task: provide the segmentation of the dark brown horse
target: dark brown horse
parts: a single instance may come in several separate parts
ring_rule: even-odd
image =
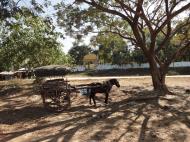
[[[106,95],[105,100],[106,105],[108,103],[108,99],[109,93],[113,85],[118,86],[116,87],[120,87],[120,85],[117,79],[111,79],[102,83],[92,83],[88,86],[91,86],[89,91],[90,105],[91,103],[91,99],[93,100],[95,107],[96,105],[95,97],[96,93],[104,93]]]

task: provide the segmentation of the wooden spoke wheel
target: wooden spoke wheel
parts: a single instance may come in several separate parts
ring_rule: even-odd
[[[62,84],[55,84],[49,83],[43,84],[41,90],[41,94],[43,102],[44,107],[49,110],[53,111],[60,112],[67,109],[69,106],[70,108],[70,92],[68,87],[66,83],[64,82],[60,83]]]

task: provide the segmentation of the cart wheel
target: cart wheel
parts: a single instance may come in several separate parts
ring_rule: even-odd
[[[49,80],[45,82],[41,85],[41,94],[43,102],[43,104],[46,109],[58,112],[60,112],[67,109],[69,106],[70,108],[70,89],[68,83],[62,79],[57,79],[53,80]]]
[[[60,112],[69,108],[70,106],[70,95],[67,93],[55,91],[45,91],[44,93],[40,93],[42,94],[41,97],[42,95],[43,104],[46,109],[51,111]]]

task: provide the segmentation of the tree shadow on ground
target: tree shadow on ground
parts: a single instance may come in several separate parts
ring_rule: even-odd
[[[16,123],[24,122],[25,120],[25,122],[33,120],[35,120],[46,117],[47,116],[51,115],[53,114],[44,109],[46,108],[44,108],[39,106],[34,107],[36,106],[26,106],[28,107],[24,107],[20,109],[6,110],[0,111],[0,124],[3,124],[12,125]]]
[[[82,105],[80,106],[75,106],[70,109],[69,110],[57,115],[70,114],[76,111],[82,115],[48,124],[47,123],[28,129],[5,134],[4,133],[5,137],[1,141],[7,141],[20,136],[38,131],[56,127],[61,127],[57,133],[49,133],[41,137],[37,137],[32,140],[33,142],[42,141],[71,141],[75,134],[78,132],[87,130],[90,127],[93,133],[89,138],[84,140],[90,141],[91,140],[98,141],[102,141],[108,139],[106,138],[115,133],[116,134],[115,138],[113,135],[113,141],[120,141],[128,136],[133,138],[133,134],[138,135],[138,139],[136,141],[140,142],[155,141],[162,141],[163,139],[156,133],[156,129],[161,129],[167,127],[176,122],[176,121],[183,124],[188,128],[190,128],[190,121],[188,116],[190,116],[190,112],[185,111],[189,108],[190,101],[187,99],[184,104],[180,107],[176,108],[175,106],[169,104],[165,105],[161,105],[159,102],[160,100],[165,101],[171,101],[163,96],[148,100],[138,100],[130,97],[116,102],[112,102],[112,104],[105,107],[100,111],[96,112],[92,110],[92,107]],[[41,108],[24,108],[17,110],[0,112],[0,116],[4,116],[2,119],[1,123],[7,123],[4,121],[8,119],[5,115],[13,113],[17,114],[18,119],[12,119],[10,124],[16,123],[20,121],[25,121],[37,119],[44,117],[51,114],[46,112]],[[175,134],[175,138],[185,140],[187,136],[186,132],[185,132],[178,130],[174,131],[168,136],[173,137]],[[135,91],[135,97],[142,96],[142,94],[147,94],[151,95],[154,93],[152,91],[146,90],[143,88],[139,88],[139,92]],[[126,128],[122,132],[118,134],[117,130],[114,131],[115,127],[117,126],[119,121],[122,121],[121,127]],[[134,128],[137,124],[140,126],[138,133],[135,133],[136,129]],[[100,124],[100,129],[92,130],[94,126]],[[152,119],[153,115],[160,116],[158,120]],[[18,112],[23,115],[19,117]],[[130,93],[124,91],[122,93]],[[173,97],[181,97],[177,95]],[[166,113],[170,113],[170,115],[166,115]],[[9,117],[15,117],[13,115]],[[118,115],[114,115],[118,113]]]
[[[5,86],[1,88],[0,92],[0,96],[4,96],[9,95],[10,96],[15,94],[23,90],[22,89],[22,88],[16,85],[11,85],[9,86]]]

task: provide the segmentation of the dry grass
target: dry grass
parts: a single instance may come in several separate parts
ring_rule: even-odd
[[[167,95],[158,99],[139,101],[130,101],[130,97],[135,97],[139,95],[149,95],[153,94],[152,90],[151,81],[148,77],[145,79],[121,79],[120,82],[121,86],[118,90],[115,86],[110,94],[109,106],[103,106],[104,95],[97,95],[98,99],[98,107],[94,108],[88,104],[88,98],[80,95],[73,95],[72,100],[72,104],[70,109],[61,113],[54,113],[46,111],[42,106],[41,98],[32,80],[17,80],[0,82],[0,141],[27,142],[31,141],[35,142],[42,141],[55,141],[66,142],[70,141],[79,142],[94,142],[98,141],[113,142],[129,142],[127,141],[136,142],[190,142],[190,94],[184,91],[190,88],[190,78],[168,78],[167,83],[172,91],[176,93],[176,95]],[[74,81],[69,83],[74,85],[77,84],[88,83],[91,81]]]

